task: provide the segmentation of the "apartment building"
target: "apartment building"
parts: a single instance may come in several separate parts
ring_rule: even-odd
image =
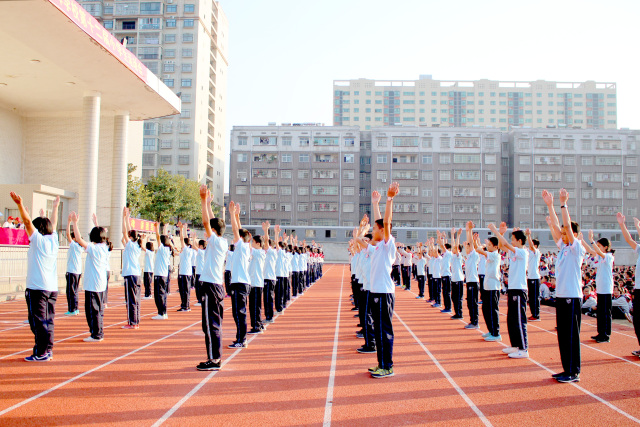
[[[513,196],[510,205],[514,226],[523,227],[546,228],[547,209],[541,196],[543,189],[551,190],[557,198],[560,188],[566,188],[570,195],[569,211],[573,219],[579,222],[584,229],[614,229],[618,227],[615,216],[618,211],[629,217],[638,217],[638,193],[640,189],[638,161],[640,154],[640,131],[635,130],[529,129],[515,129],[507,135],[512,149],[511,190]]]
[[[179,115],[144,121],[142,176],[144,182],[161,168],[207,184],[212,191],[214,203],[222,205],[224,188],[226,91],[228,21],[218,1],[210,0],[165,0],[161,1],[113,0],[80,0],[79,3],[132,52],[155,74],[182,99],[182,109]]]
[[[506,132],[515,126],[538,127],[579,127],[585,129],[617,129],[617,104],[616,83],[588,81],[582,82],[561,82],[540,80],[527,82],[517,81],[498,81],[485,79],[470,81],[444,81],[432,79],[430,75],[423,75],[417,80],[373,80],[367,79],[335,80],[333,86],[333,123],[337,126],[359,126],[364,130],[400,124],[407,126],[438,126],[457,127],[490,126]]]
[[[234,126],[231,133],[231,154],[229,198],[241,206],[241,222],[250,225],[258,225],[267,220],[273,224],[329,227],[336,226],[353,226],[359,222],[359,198],[360,133],[358,127],[326,127],[314,125],[294,126]]]

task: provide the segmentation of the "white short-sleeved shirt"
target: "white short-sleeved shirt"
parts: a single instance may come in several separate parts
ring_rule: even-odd
[[[228,243],[226,239],[214,233],[208,238],[206,249],[205,249],[203,269],[200,276],[200,281],[203,282],[220,285],[224,284],[224,273],[225,257],[227,256],[228,248]]]
[[[277,252],[274,248],[269,247],[266,252],[265,262],[264,267],[264,280],[276,280],[276,272]]]
[[[139,276],[141,269],[139,260],[141,252],[141,247],[137,244],[139,243],[129,240],[125,247],[123,251],[122,258],[122,262],[123,266],[122,271],[122,277],[133,276]]]
[[[195,252],[191,247],[185,246],[182,250],[179,256],[179,268],[178,275],[191,276],[193,273],[193,269],[192,271],[193,263],[192,263],[194,252]]]
[[[196,255],[196,275],[201,275],[204,268],[205,256],[206,250],[202,249],[197,249],[197,251],[195,251]]]
[[[285,264],[285,272],[286,272],[285,276],[288,277],[292,271],[292,263],[293,255],[292,253],[287,251],[284,255]]]
[[[58,235],[55,233],[48,235],[42,235],[36,229],[29,238],[30,243],[27,255],[28,258],[27,267],[26,289],[54,292],[58,292],[57,260],[59,248]]]
[[[155,258],[154,271],[154,275],[158,277],[166,277],[169,272],[168,268],[170,260],[171,254],[170,248],[159,242],[159,246]]]
[[[454,282],[463,282],[465,279],[462,268],[462,263],[463,259],[461,254],[459,253],[457,254],[452,254],[451,263],[451,280]]]
[[[302,271],[301,264],[301,257],[298,253],[294,253],[293,256],[292,267],[292,271],[297,272]]]
[[[485,275],[486,271],[486,264],[487,258],[483,256],[479,256],[478,267],[478,275]]]
[[[361,252],[361,261],[362,267],[361,265],[363,284],[363,290],[367,291],[371,291],[371,261],[372,253],[375,248],[369,244],[366,249]]]
[[[250,278],[251,280],[250,285],[253,287],[264,288],[264,268],[266,256],[265,250],[252,248],[251,251],[251,260],[249,266]]]
[[[527,275],[526,271],[528,263],[528,251],[523,248],[514,248],[515,252],[509,254],[509,274],[508,289],[513,290],[527,290]]]
[[[355,276],[356,259],[356,255],[354,254],[353,253],[350,257],[350,268],[351,274]]]
[[[251,282],[249,271],[249,265],[251,253],[251,248],[250,243],[245,243],[241,238],[238,241],[234,243],[234,251],[231,260],[232,267],[231,270],[231,283],[237,283],[250,284]]]
[[[72,241],[69,246],[67,254],[67,263],[66,272],[74,274],[82,274],[82,254],[84,251],[82,247],[76,242]]]
[[[486,263],[486,267],[484,285],[484,289],[488,291],[499,291],[501,288],[500,271],[501,257],[498,250],[491,252],[487,252]]]
[[[97,244],[89,243],[86,249],[87,255],[85,263],[85,275],[83,283],[83,288],[85,291],[102,292],[106,290],[107,282],[107,271],[109,267],[109,251],[107,245],[103,243]]]
[[[386,243],[383,239],[372,249],[371,262],[371,272],[370,270],[371,284],[370,291],[373,293],[380,293],[395,294],[395,286],[390,276],[392,266],[396,256],[396,251],[395,240],[392,235]]]
[[[285,258],[285,253],[284,249],[278,247],[277,252],[276,263],[275,267],[276,277],[286,277]]]
[[[466,282],[469,283],[479,283],[478,270],[479,259],[480,257],[478,253],[474,250],[468,254],[465,264],[465,268]]]
[[[416,264],[417,274],[417,275],[421,276],[425,275],[425,270],[427,261],[426,258],[422,257],[423,258],[418,259]]]
[[[442,255],[442,257],[440,263],[440,275],[443,277],[447,277],[451,276],[451,265],[452,255],[451,251],[447,250]]]
[[[433,278],[438,279],[442,278],[441,277],[441,266],[442,258],[439,254],[437,257],[432,258],[432,264],[430,272],[431,272]]]
[[[604,258],[598,256],[595,261],[597,270],[596,277],[596,294],[613,294],[613,272],[614,256],[610,253],[606,253]]]
[[[541,254],[539,250],[532,251],[528,249],[528,256],[527,279],[532,280],[537,280],[541,278],[539,268]]]
[[[192,268],[197,266],[198,250],[193,247],[191,247],[191,256],[192,254],[191,262]],[[193,272],[192,273],[193,275]]]
[[[146,250],[145,253],[145,259],[144,272],[147,273],[152,273],[154,272],[154,268],[155,252],[150,250]]]
[[[228,250],[226,256],[225,271],[231,271],[232,267],[232,263],[231,260],[233,256],[233,251]]]
[[[585,250],[580,241],[576,238],[571,246],[564,244],[562,240],[558,240],[557,245],[560,250],[558,254],[556,265],[556,298],[583,298],[582,285],[582,275],[581,268],[584,258]]]

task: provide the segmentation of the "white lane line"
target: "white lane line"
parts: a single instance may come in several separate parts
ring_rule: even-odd
[[[337,363],[337,356],[339,337],[339,330],[341,314],[342,296],[344,281],[344,270],[345,266],[343,265],[341,276],[341,284],[339,293],[337,315],[334,338],[333,348],[330,373],[327,392],[325,407],[323,426],[327,427],[331,426],[331,422],[333,399],[335,379],[335,375]]]
[[[82,333],[65,338],[53,342],[55,344],[66,341],[86,335],[90,334],[90,332],[86,332]],[[11,357],[16,355],[23,354],[34,350],[32,349],[28,349],[26,350],[20,351],[0,357],[0,360]],[[122,320],[121,322],[115,323],[104,327],[103,329],[105,329],[120,325],[127,322]],[[139,317],[142,318],[150,316],[153,316],[157,314],[156,311]],[[168,309],[172,309],[181,306],[176,304],[176,306],[168,307]]]
[[[174,336],[202,322],[198,321],[177,331],[165,336],[145,345],[120,356],[82,373],[42,392],[18,403],[4,410],[0,411],[0,416],[5,415],[5,414],[26,404],[36,400],[60,388],[85,376],[101,369],[116,362],[136,353],[164,340]]]
[[[574,382],[575,383],[568,383],[573,386],[585,394],[602,403],[617,412],[635,422],[640,424],[640,419],[639,419],[617,407],[606,400],[592,393]],[[554,374],[555,372],[549,368],[535,360],[530,357],[526,359],[545,370],[549,373]],[[504,347],[508,347],[508,345],[501,342],[495,342]],[[479,329],[475,329],[479,333],[484,333]],[[500,315],[505,316],[507,315],[500,312]],[[465,322],[459,319],[462,323]],[[414,292],[408,291],[412,293]]]
[[[220,371],[213,371],[202,380],[188,393],[184,396],[158,420],[151,427],[158,427],[168,420],[182,405],[196,393],[212,378]],[[241,352],[242,348],[240,348],[235,351],[226,359],[221,364],[221,369],[235,357],[235,356]],[[250,343],[260,335],[254,335],[246,342]],[[297,298],[290,303],[289,307],[298,300]],[[333,268],[331,267],[324,272],[325,274]],[[305,291],[303,295],[308,294]]]

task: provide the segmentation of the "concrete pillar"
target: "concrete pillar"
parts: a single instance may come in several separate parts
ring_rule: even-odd
[[[126,158],[128,139],[129,112],[118,111],[114,119],[114,135],[113,146],[112,169],[112,183],[110,211],[110,230],[109,228],[110,239],[116,248],[122,248],[122,229],[121,225],[122,219],[122,211],[126,204],[127,178],[127,165]]]
[[[95,92],[88,92],[84,94],[83,103],[83,112],[82,116],[83,124],[83,139],[84,147],[83,154],[78,169],[82,171],[80,187],[78,214],[79,218],[79,225],[85,239],[88,239],[88,234],[93,227],[93,223],[91,219],[93,213],[96,213],[98,168],[99,140],[100,112],[101,98],[99,93]]]

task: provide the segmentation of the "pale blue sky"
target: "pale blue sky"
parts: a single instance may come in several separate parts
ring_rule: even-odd
[[[332,0],[318,1],[294,0],[220,0],[229,21],[229,57],[227,107],[227,147],[231,128],[238,125],[265,125],[269,122],[318,122],[332,125],[332,83],[334,79],[417,79],[420,74],[430,74],[441,80],[473,80],[483,78],[502,80],[612,81],[617,83],[619,127],[640,128],[640,116],[632,100],[640,98],[640,76],[637,71],[637,20],[640,15],[640,0],[581,1],[559,0],[551,1],[455,0],[451,1],[415,0]]]

